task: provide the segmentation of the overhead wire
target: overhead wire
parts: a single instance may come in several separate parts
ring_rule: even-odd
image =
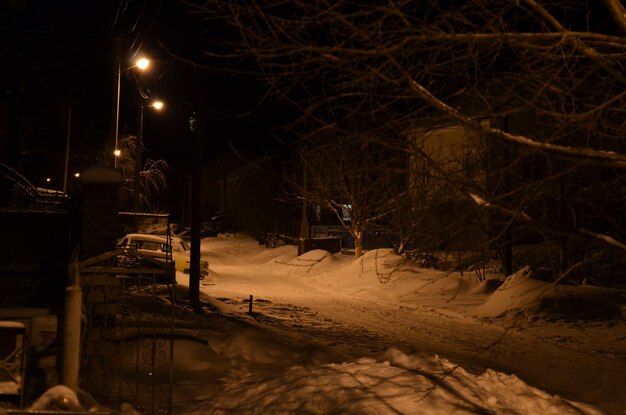
[[[128,7],[130,0],[124,0],[126,1],[121,1],[117,9],[117,11],[114,19],[112,23],[111,31],[109,32],[113,33],[118,25],[118,22],[120,18],[126,11]],[[122,6],[123,3],[123,8]]]
[[[148,0],[144,0],[134,22],[131,27],[130,33],[133,34],[132,41],[128,50],[131,55],[136,55],[139,51],[143,49],[145,44],[151,33],[155,24],[159,19],[163,4],[163,0],[160,0],[156,8],[148,6]],[[141,77],[134,77],[140,95],[145,99],[148,99],[150,95],[150,91],[149,87]]]
[[[139,14],[136,19],[131,31],[136,33],[132,44],[129,50],[140,51],[148,38],[153,26],[159,17],[160,12],[163,5],[163,0],[160,0],[156,9],[153,8],[147,9],[148,0],[144,0],[144,1]],[[147,21],[147,25],[142,23]]]
[[[141,20],[146,7],[147,3],[148,0],[144,0],[143,4],[136,18],[134,23],[131,27],[130,33],[134,33],[136,30],[138,25]],[[138,33],[134,35],[134,38],[132,42],[129,47],[129,51],[133,50],[135,48],[135,44],[138,42],[139,38],[139,33]]]

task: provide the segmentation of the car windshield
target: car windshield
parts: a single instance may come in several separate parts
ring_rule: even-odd
[[[147,240],[134,238],[126,239],[122,242],[122,246],[129,246],[135,249],[138,249],[152,251],[158,251],[165,252],[167,251],[167,247],[165,243],[158,241]]]
[[[156,242],[149,241],[145,241],[137,240],[139,241],[135,241],[137,245],[138,249],[153,250],[157,250],[161,249],[162,250],[161,244],[160,244]]]
[[[190,250],[190,248],[188,244],[183,240],[173,240],[172,243],[173,250],[181,252],[186,252]]]

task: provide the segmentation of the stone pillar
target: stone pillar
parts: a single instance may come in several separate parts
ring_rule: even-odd
[[[93,166],[82,171],[78,185],[79,211],[79,229],[78,242],[80,246],[80,261],[84,260],[115,249],[119,231],[119,193],[124,180],[120,171],[112,167],[102,166]]]

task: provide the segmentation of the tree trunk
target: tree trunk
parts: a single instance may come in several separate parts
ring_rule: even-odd
[[[355,231],[353,235],[354,239],[355,254],[355,258],[359,258],[362,254],[362,243],[364,231]]]

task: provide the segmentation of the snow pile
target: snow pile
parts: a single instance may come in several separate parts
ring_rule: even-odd
[[[122,402],[119,411],[114,411],[97,403],[89,393],[79,389],[77,393],[71,389],[63,385],[55,385],[44,392],[28,409],[28,413],[39,414],[65,414],[78,413],[111,414],[115,413],[121,415],[143,415],[137,411],[128,402]]]
[[[477,294],[482,295],[486,294],[489,295],[499,288],[503,283],[503,279],[497,278],[486,278],[476,286],[470,290],[470,294]]]
[[[35,401],[29,409],[32,411],[55,410],[63,410],[78,411],[83,409],[74,391],[67,387],[62,385],[56,385],[48,390]]]
[[[292,413],[325,414],[329,413],[344,414],[447,414],[506,413],[511,414],[598,415],[602,413],[589,406],[567,401],[529,386],[516,377],[489,370],[478,376],[473,375],[443,359],[416,354],[405,354],[395,348],[390,348],[380,359],[364,358],[340,364],[326,364],[313,367],[294,366],[277,375],[238,374],[226,382],[226,389],[214,405],[201,405],[189,414],[288,414]]]
[[[341,258],[342,254],[333,254],[325,250],[320,249],[316,249],[303,253],[302,255],[296,256],[294,252],[286,249],[281,251],[281,255],[271,259],[267,262],[266,266],[292,275],[308,275],[312,273],[319,273],[335,269],[342,266],[346,263],[346,258]],[[287,245],[285,248],[289,248]]]
[[[527,317],[542,317],[552,319],[556,316],[569,319],[610,319],[622,316],[624,300],[615,290],[610,290],[599,287],[580,285],[582,286],[560,285],[534,279],[530,267],[524,267],[507,278],[503,284],[491,295],[485,303],[475,309],[475,314],[480,317],[487,317],[491,318],[520,315]]]
[[[209,346],[214,352],[223,356],[239,360],[261,364],[272,364],[287,365],[296,360],[297,356],[296,352],[291,350],[287,345],[277,342],[277,340],[260,331],[250,328],[239,328],[231,331],[227,336],[220,339],[213,338],[209,340]]]
[[[396,304],[408,305],[413,302],[421,302],[425,296],[432,298],[452,298],[461,293],[466,293],[472,286],[469,280],[456,273],[452,273],[438,270],[421,268],[409,260],[397,254],[391,249],[379,249],[366,252],[360,259],[352,260],[343,267],[313,277],[319,284],[342,292],[354,297]]]
[[[403,273],[410,272],[414,270],[411,263],[404,258],[396,254],[394,250],[390,249],[375,249],[367,252],[362,256],[354,261],[348,269],[347,272],[350,277],[357,277],[344,279],[345,283],[341,286],[348,286],[352,282],[356,285],[368,285],[380,283],[387,283],[398,279]]]
[[[14,395],[19,394],[20,388],[20,384],[16,381],[2,381],[4,382],[0,382],[0,395]],[[19,381],[19,376],[17,380]]]
[[[246,260],[251,263],[260,264],[273,263],[277,257],[283,258],[284,263],[290,260],[297,254],[297,248],[292,245],[283,245],[270,249],[267,248],[263,245],[259,247],[258,242],[256,246],[251,246],[250,255],[246,255]]]

